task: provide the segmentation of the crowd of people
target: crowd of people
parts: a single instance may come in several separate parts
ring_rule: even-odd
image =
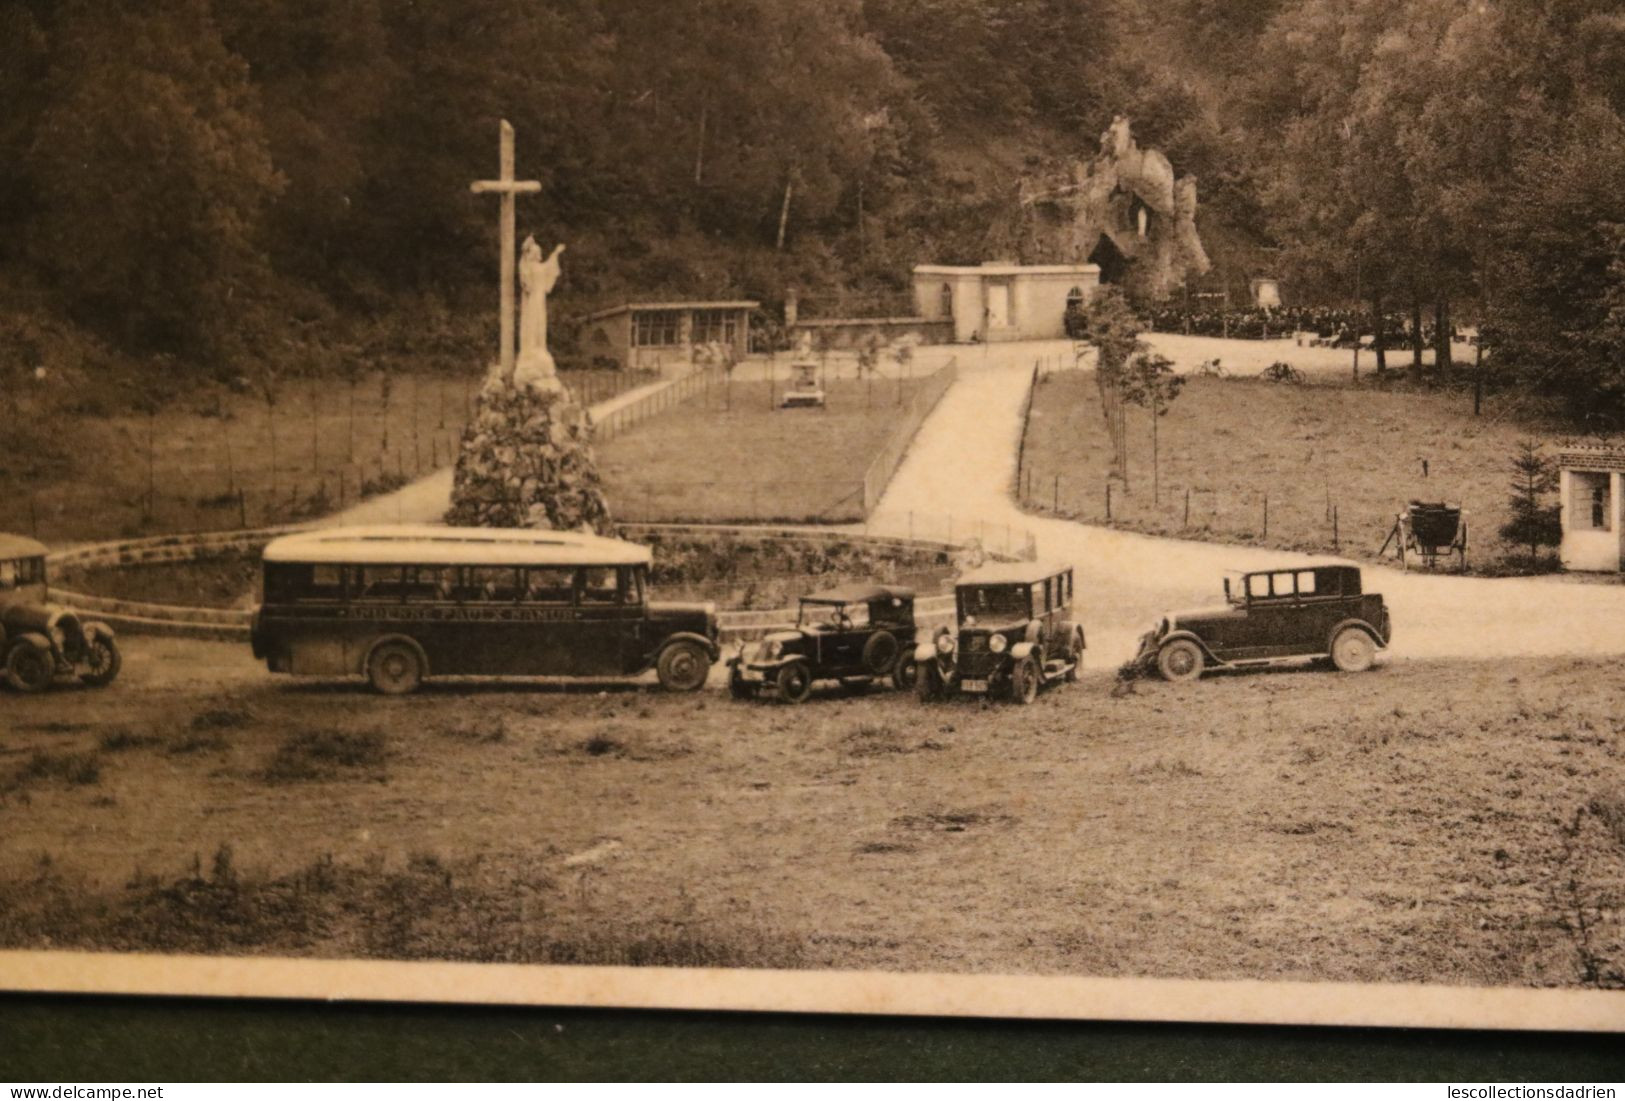
[[[1377,330],[1376,316],[1369,311],[1323,306],[1304,306],[1236,309],[1192,308],[1170,304],[1151,309],[1145,319],[1152,331],[1245,339],[1271,339],[1303,334],[1320,343],[1336,347],[1351,347],[1363,337],[1373,337]],[[1388,313],[1385,319],[1384,331],[1389,348],[1408,346],[1412,341],[1412,318],[1402,313]],[[1423,318],[1422,335],[1425,344],[1432,345],[1435,331],[1431,320]],[[1459,329],[1453,329],[1452,339],[1464,339]]]

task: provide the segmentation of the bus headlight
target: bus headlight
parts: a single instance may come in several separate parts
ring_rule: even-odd
[[[989,648],[993,654],[1002,654],[1008,648],[1008,641],[1005,635],[994,633],[989,640]]]
[[[955,642],[952,636],[948,634],[943,634],[938,636],[936,643],[936,648],[939,654],[946,656],[952,653],[955,648]]]

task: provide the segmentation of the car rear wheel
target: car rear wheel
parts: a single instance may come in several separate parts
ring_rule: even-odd
[[[98,637],[87,641],[80,680],[88,686],[98,688],[107,686],[115,680],[121,669],[121,655],[116,643],[112,638]]]
[[[1029,656],[1015,663],[1010,675],[1009,692],[1012,701],[1024,705],[1034,702],[1038,692],[1040,680],[1040,671],[1036,660]]]
[[[1348,673],[1364,672],[1374,664],[1375,646],[1369,635],[1359,628],[1349,627],[1339,632],[1332,644],[1332,661],[1338,670]]]
[[[899,658],[901,648],[897,638],[891,632],[882,630],[871,636],[864,646],[861,659],[863,667],[877,675],[889,673]]]
[[[8,655],[5,669],[7,682],[19,692],[32,693],[41,692],[50,686],[55,674],[55,663],[51,652],[42,648],[25,642],[14,646]]]
[[[671,644],[661,651],[657,663],[657,676],[662,687],[670,691],[688,692],[698,690],[705,684],[710,668],[710,660],[705,650],[696,642],[682,640]]]
[[[806,700],[810,694],[812,685],[812,678],[810,670],[804,662],[796,661],[787,664],[780,669],[777,675],[776,682],[780,698],[789,703],[798,704]]]
[[[420,686],[424,675],[423,664],[415,650],[404,642],[386,642],[376,647],[370,655],[367,666],[368,678],[372,688],[381,694],[394,696],[410,694]]]
[[[1191,681],[1200,677],[1203,671],[1204,659],[1201,649],[1193,642],[1187,639],[1177,639],[1161,647],[1158,656],[1158,670],[1162,677],[1169,682]]]
[[[919,675],[919,668],[916,658],[910,653],[905,652],[899,658],[892,671],[892,682],[895,689],[905,691],[914,687]]]

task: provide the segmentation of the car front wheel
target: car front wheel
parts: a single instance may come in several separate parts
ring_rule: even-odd
[[[50,686],[55,673],[54,657],[49,651],[25,642],[14,646],[8,655],[5,668],[6,678],[13,688],[21,692],[34,693],[43,691]]]
[[[1009,693],[1012,701],[1022,705],[1031,704],[1036,699],[1040,680],[1040,671],[1036,660],[1030,656],[1017,661],[1011,672],[1009,686]]]
[[[116,642],[112,638],[98,637],[87,643],[80,680],[89,687],[99,688],[107,686],[115,680],[121,670],[121,655]]]
[[[1158,669],[1162,677],[1169,682],[1191,681],[1200,677],[1203,670],[1204,660],[1201,650],[1195,643],[1187,639],[1177,639],[1161,647],[1158,656]]]
[[[1375,646],[1368,634],[1358,628],[1350,627],[1341,631],[1333,641],[1331,656],[1336,668],[1342,672],[1353,673],[1366,671],[1374,664]]]
[[[779,695],[785,702],[799,704],[809,697],[812,685],[812,678],[810,670],[804,662],[796,661],[785,665],[779,670],[776,680]]]
[[[730,675],[729,682],[729,692],[733,699],[740,700],[747,700],[754,699],[756,695],[756,690],[753,684],[745,680],[736,668]]]
[[[698,643],[684,640],[673,643],[661,651],[657,663],[657,676],[662,687],[670,691],[696,691],[705,685],[711,663],[705,651]]]
[[[912,654],[904,652],[899,658],[892,671],[892,682],[895,689],[902,691],[906,691],[914,686],[919,676],[919,667],[917,661]]]

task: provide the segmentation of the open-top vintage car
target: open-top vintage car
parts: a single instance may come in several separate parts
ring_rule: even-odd
[[[1353,673],[1371,668],[1377,651],[1389,645],[1392,630],[1389,612],[1380,594],[1363,593],[1360,568],[1350,565],[1320,564],[1248,573],[1225,579],[1226,606],[1168,614],[1142,637],[1135,665],[1143,672],[1157,671],[1167,681],[1195,680],[1206,668],[1263,665],[1306,659],[1330,659],[1337,669]]]
[[[83,683],[93,687],[102,687],[114,681],[121,667],[121,657],[112,629],[102,622],[84,620],[75,612],[49,603],[46,570],[46,546],[28,538],[0,533],[0,662],[5,681],[18,691],[37,692],[48,688],[59,675],[76,674]]]
[[[960,692],[1002,694],[1018,703],[1032,703],[1040,687],[1058,680],[1075,680],[1086,646],[1083,628],[1073,620],[1073,571],[1070,566],[1018,563],[986,565],[962,576],[956,584],[957,633],[943,626],[931,641],[917,646],[917,689],[921,700],[931,701]]]
[[[769,689],[785,702],[798,703],[807,698],[815,681],[836,679],[849,688],[865,687],[878,678],[889,678],[897,689],[907,689],[913,682],[916,633],[913,590],[902,587],[856,583],[801,597],[796,628],[772,632],[756,643],[747,643],[728,662],[730,691],[735,698],[753,698]]]

